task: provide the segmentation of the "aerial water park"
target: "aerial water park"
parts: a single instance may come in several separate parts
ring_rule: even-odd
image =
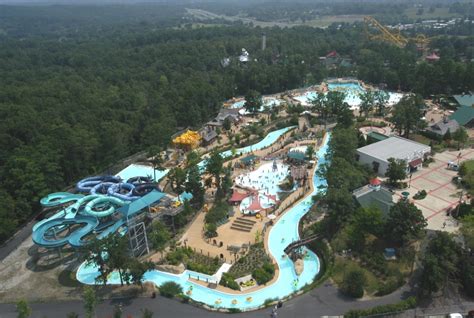
[[[212,153],[202,146],[202,131],[209,132],[209,127],[199,131],[187,130],[172,140],[173,149],[165,154],[165,163],[159,170],[149,164],[131,163],[115,175],[91,176],[78,181],[73,191],[52,193],[41,199],[41,207],[50,212],[47,217],[34,225],[32,239],[35,244],[45,249],[58,249],[67,246],[77,249],[85,247],[92,240],[114,235],[126,236],[136,232],[132,227],[151,215],[160,222],[164,216],[176,217],[183,209],[183,205],[193,197],[190,193],[173,191],[173,179],[186,153],[194,152],[199,154],[198,171],[202,184],[206,185],[206,202],[197,215],[177,237],[177,246],[206,256],[216,261],[219,268],[212,273],[205,273],[185,267],[178,271],[158,266],[144,274],[143,281],[153,283],[158,289],[165,283],[172,282],[178,285],[190,300],[214,310],[253,310],[266,306],[270,299],[284,301],[314,282],[320,271],[320,262],[316,253],[305,246],[307,240],[300,237],[299,224],[313,205],[313,197],[325,189],[326,182],[319,172],[325,164],[330,134],[321,127],[309,128],[289,121],[282,128],[273,126],[258,138],[237,148],[224,148],[218,152],[229,174],[231,193],[227,195],[227,215],[219,220],[210,236],[206,231],[209,227],[207,218],[213,208],[214,182],[208,167]],[[233,269],[240,266],[255,245],[262,252],[272,270],[271,278],[260,283],[254,274]],[[80,265],[75,275],[78,282],[94,286],[100,273],[97,264],[84,262]],[[301,95],[295,93],[282,97],[265,97],[266,109],[285,105]],[[234,123],[237,131],[255,124],[254,113],[251,117],[239,111]],[[362,91],[363,85],[351,83],[328,83],[329,90],[353,88]],[[117,285],[122,282],[119,273],[114,271],[107,276],[106,284]],[[227,103],[233,111],[245,104],[234,100]],[[166,262],[161,253],[156,264]],[[280,107],[274,111],[287,115]],[[230,285],[221,283],[230,278]],[[138,256],[147,258],[148,247],[147,252]]]
[[[256,309],[262,306],[268,298],[283,299],[295,293],[307,285],[312,283],[320,269],[319,261],[317,255],[305,248],[301,251],[304,255],[304,270],[297,276],[292,260],[286,256],[284,251],[288,244],[299,240],[298,225],[301,219],[308,211],[312,204],[312,196],[319,192],[325,186],[325,181],[314,170],[311,179],[313,191],[309,192],[304,198],[285,212],[274,224],[270,229],[267,243],[269,252],[278,267],[278,277],[271,283],[256,291],[237,293],[228,293],[206,287],[190,279],[191,278],[199,277],[208,281],[216,281],[214,276],[187,270],[180,274],[173,274],[156,270],[146,272],[144,280],[152,282],[159,286],[165,282],[172,281],[180,285],[190,298],[197,302],[205,304],[213,308],[238,308],[242,310]],[[83,263],[77,273],[77,279],[84,284],[95,284],[95,280],[98,275],[97,267]],[[325,156],[329,139],[328,134],[316,155],[319,159],[318,168],[325,163]],[[119,275],[116,273],[108,279],[108,284],[120,284]],[[268,165],[274,165],[270,163],[260,169],[269,169]],[[272,145],[269,143],[261,145],[262,147]],[[274,180],[280,180],[278,174]],[[281,165],[276,169],[282,169]],[[273,192],[270,188],[268,192]]]

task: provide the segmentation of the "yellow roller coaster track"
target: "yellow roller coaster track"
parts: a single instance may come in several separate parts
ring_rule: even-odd
[[[365,32],[367,36],[370,40],[382,40],[393,44],[397,46],[402,48],[406,46],[410,40],[413,40],[416,44],[420,46],[425,47],[429,44],[429,39],[425,35],[421,34],[418,35],[414,38],[407,38],[400,34],[400,31],[396,32],[392,31],[388,29],[380,23],[374,18],[370,16],[364,17],[365,28]],[[369,27],[374,28],[379,31],[379,34],[373,34],[369,32]]]

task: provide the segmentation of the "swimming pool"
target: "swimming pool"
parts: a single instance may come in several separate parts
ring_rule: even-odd
[[[278,106],[283,102],[281,99],[270,97],[263,97],[263,103],[261,108],[257,111],[261,112],[265,110],[265,107],[274,108],[272,107]],[[234,103],[228,108],[234,109],[239,108],[243,108],[244,106],[246,101],[245,100],[241,100],[239,101]],[[248,113],[244,108],[240,112],[243,114],[248,114]]]
[[[181,285],[184,292],[192,288],[191,298],[196,301],[201,302],[213,307],[248,309],[254,309],[264,304],[268,298],[283,298],[290,295],[313,281],[320,269],[319,258],[312,252],[307,249],[307,256],[304,260],[304,269],[300,276],[296,275],[292,261],[286,257],[282,257],[286,246],[299,238],[298,229],[299,220],[310,210],[313,195],[320,191],[322,187],[326,186],[326,181],[320,177],[318,173],[313,173],[314,190],[296,205],[287,211],[270,229],[268,244],[269,251],[277,263],[279,268],[278,276],[274,282],[264,288],[251,292],[235,295],[208,288],[187,280],[190,275],[195,276],[196,272],[186,271],[179,275],[153,270],[145,274],[144,280],[160,285],[168,281],[173,281]],[[99,274],[94,266],[83,264],[78,269],[76,276],[79,281],[85,284],[95,284],[95,277]],[[325,155],[328,149],[328,143],[330,136],[328,135],[323,145],[317,153],[319,160],[317,170],[325,163]],[[107,283],[120,284],[118,273],[113,273]],[[205,278],[208,275],[200,275]],[[238,303],[233,304],[234,300]],[[247,300],[251,297],[251,301]]]
[[[329,91],[337,91],[346,93],[346,96],[344,100],[352,109],[356,109],[361,105],[362,101],[360,97],[366,90],[361,86],[359,82],[349,82],[345,83],[328,83],[327,85]],[[304,106],[308,106],[311,104],[311,100],[317,97],[317,92],[313,91],[308,91],[301,95],[293,97],[298,101]],[[387,92],[389,98],[387,102],[387,106],[391,106],[395,104],[400,100],[403,94],[399,93]]]
[[[130,178],[138,176],[147,176],[152,178],[156,176],[155,180],[157,182],[166,175],[169,171],[168,169],[162,170],[155,170],[155,173],[153,167],[149,166],[142,165],[136,164],[131,164],[119,172],[116,176],[117,176],[124,180],[128,180]]]

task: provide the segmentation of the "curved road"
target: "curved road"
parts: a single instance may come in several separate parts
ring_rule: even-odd
[[[398,302],[402,298],[409,296],[408,287],[403,288],[395,293],[378,299],[367,301],[357,301],[340,295],[335,287],[329,284],[325,284],[309,292],[284,303],[282,308],[278,310],[278,317],[317,317],[327,315],[341,315],[351,309],[367,308],[379,305]],[[141,308],[146,308],[154,312],[154,317],[191,317],[195,318],[208,317],[230,317],[228,314],[212,312],[190,305],[181,303],[175,300],[157,296],[157,299],[139,298],[128,300],[122,300],[124,316],[131,315],[135,317],[141,317]],[[56,302],[32,304],[33,312],[32,317],[42,318],[65,317],[69,312],[73,311],[77,313],[84,314],[82,301],[66,301],[64,302]],[[97,307],[97,317],[107,317],[112,315],[113,307],[120,302],[116,300],[106,300]],[[17,317],[14,304],[0,304],[0,318]],[[231,317],[268,317],[272,309],[269,308],[246,313],[234,314]]]

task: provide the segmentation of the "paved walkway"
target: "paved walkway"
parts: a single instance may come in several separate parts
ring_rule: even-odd
[[[458,222],[453,218],[446,215],[447,211],[451,209],[457,205],[459,201],[459,194],[461,190],[456,187],[452,182],[452,178],[457,175],[457,171],[448,170],[447,165],[449,161],[457,162],[459,153],[461,153],[460,162],[467,160],[474,159],[474,150],[470,149],[464,149],[460,151],[447,151],[435,154],[434,158],[435,162],[431,163],[429,167],[414,173],[410,183],[410,188],[396,191],[396,194],[401,198],[401,192],[406,191],[410,193],[410,199],[419,191],[424,190],[429,194],[423,200],[411,200],[422,212],[428,223],[427,229],[436,230],[442,230],[450,232],[454,232],[458,230],[459,226]]]

